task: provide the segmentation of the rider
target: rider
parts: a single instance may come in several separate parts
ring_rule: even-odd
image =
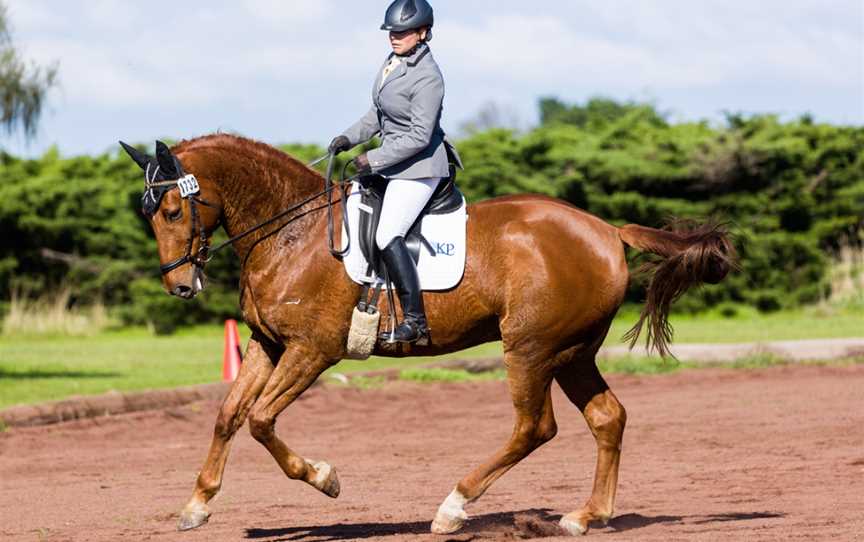
[[[411,343],[428,336],[428,329],[416,265],[405,244],[405,235],[429,201],[440,180],[449,176],[449,153],[458,164],[458,156],[446,141],[440,122],[444,92],[443,77],[431,53],[428,43],[432,38],[433,10],[426,0],[394,0],[387,10],[381,30],[387,30],[393,53],[388,56],[374,83],[371,108],[360,120],[331,142],[329,150],[335,153],[347,150],[381,133],[381,146],[355,158],[354,162],[359,174],[378,174],[388,179],[375,241],[398,292],[404,318],[392,334],[383,333],[380,339]]]

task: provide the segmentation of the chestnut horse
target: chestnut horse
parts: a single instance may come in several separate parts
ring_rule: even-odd
[[[450,291],[423,293],[431,334],[429,346],[376,345],[376,356],[438,355],[501,339],[507,376],[516,416],[513,433],[505,445],[460,481],[440,506],[430,528],[437,534],[457,531],[467,518],[465,506],[477,500],[498,478],[557,433],[550,392],[553,380],[582,413],[597,443],[597,462],[593,490],[585,505],[563,517],[560,524],[572,534],[583,534],[592,521],[608,522],[613,513],[625,411],[596,368],[595,357],[624,298],[629,278],[624,245],[657,255],[647,303],[634,335],[648,322],[650,343],[663,354],[670,338],[667,320],[670,302],[692,285],[722,280],[734,262],[734,251],[726,232],[711,224],[676,232],[631,225],[617,227],[559,200],[532,194],[491,199],[469,206],[467,263],[462,281]],[[332,498],[341,491],[336,472],[327,462],[304,459],[274,433],[276,418],[326,370],[344,358],[351,318],[360,290],[328,250],[325,199],[315,197],[326,185],[323,177],[297,160],[263,143],[218,133],[181,143],[170,150],[163,145],[155,158],[125,146],[140,167],[159,164],[161,178],[149,170],[150,179],[170,181],[185,170],[197,176],[201,194],[183,200],[178,190],[166,190],[150,218],[163,268],[165,290],[188,299],[202,289],[203,258],[191,257],[220,224],[230,236],[247,230],[295,203],[309,200],[291,216],[232,244],[242,263],[240,303],[244,320],[253,331],[241,370],[218,413],[212,442],[190,500],[181,513],[179,529],[199,528],[210,516],[208,503],[220,489],[232,437],[248,417],[251,435],[264,446],[289,478],[302,480]]]

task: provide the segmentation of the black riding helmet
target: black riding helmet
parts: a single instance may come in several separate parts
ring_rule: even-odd
[[[385,15],[385,20],[381,27],[382,30],[400,32],[421,28],[426,26],[430,27],[433,26],[434,20],[433,7],[425,0],[395,0],[388,8]]]

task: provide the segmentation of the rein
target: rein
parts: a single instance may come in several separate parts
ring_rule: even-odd
[[[190,203],[192,219],[190,226],[190,234],[185,255],[160,267],[161,273],[166,274],[187,263],[191,263],[200,271],[212,258],[214,253],[285,217],[324,195],[329,195],[337,187],[341,188],[342,217],[344,226],[348,235],[348,243],[344,250],[336,250],[334,242],[333,201],[330,196],[327,201],[328,217],[328,248],[334,257],[343,257],[350,249],[350,234],[347,211],[347,196],[343,186],[355,178],[345,179],[345,168],[343,168],[341,180],[336,184],[332,183],[335,153],[329,154],[312,162],[310,168],[328,158],[328,163],[324,190],[316,193],[295,204],[274,216],[222,242],[211,249],[204,226],[201,222],[196,203],[213,208],[214,205],[192,194],[186,196]],[[180,187],[188,176],[181,179],[148,183],[148,187],[161,186]],[[192,254],[196,226],[198,230],[200,245],[196,255]],[[289,224],[299,217],[295,217],[280,226],[277,230]],[[197,190],[197,180],[195,185]]]

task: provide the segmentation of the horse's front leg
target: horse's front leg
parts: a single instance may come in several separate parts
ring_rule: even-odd
[[[277,416],[308,388],[331,364],[326,357],[316,348],[299,343],[289,343],[278,364],[252,409],[249,424],[252,436],[265,446],[287,476],[292,479],[303,480],[325,494],[334,498],[339,495],[340,489],[337,473],[328,463],[321,461],[317,462],[305,459],[288,448],[283,441],[276,436],[274,428]]]
[[[215,496],[221,487],[225,465],[229,454],[231,441],[235,433],[243,424],[251,408],[264,388],[274,368],[271,356],[260,343],[253,338],[250,341],[237,379],[232,386],[219,411],[209,452],[198,477],[192,497],[181,513],[178,526],[179,530],[188,530],[201,526],[209,520],[210,513],[207,503]]]

